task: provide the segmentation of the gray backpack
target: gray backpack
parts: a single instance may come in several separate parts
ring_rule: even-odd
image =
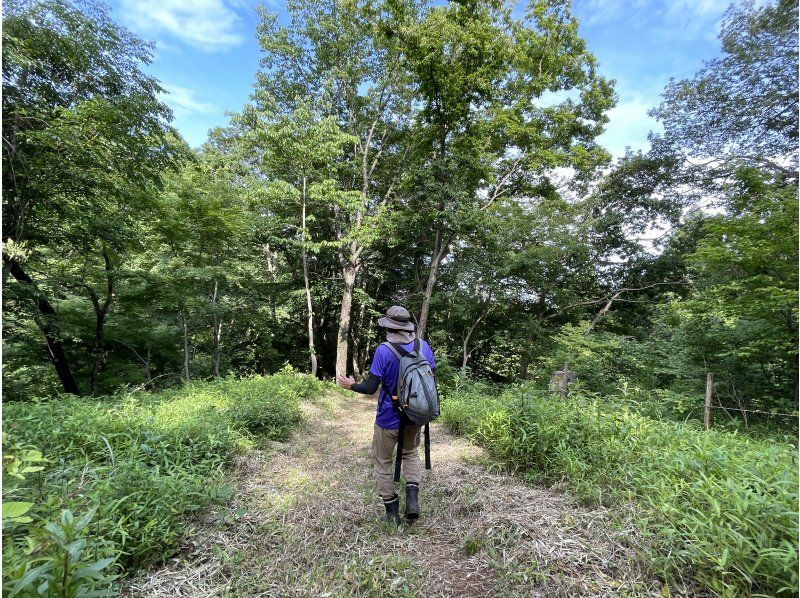
[[[430,456],[430,440],[429,423],[438,417],[440,413],[439,399],[433,372],[429,363],[422,353],[420,339],[415,339],[412,351],[407,351],[399,344],[383,342],[399,359],[398,381],[396,386],[397,406],[401,413],[394,481],[399,481],[405,424],[424,426],[425,465],[426,469],[431,469]]]

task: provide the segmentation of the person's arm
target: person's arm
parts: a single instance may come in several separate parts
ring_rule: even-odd
[[[436,363],[434,354],[430,346],[426,342],[423,348],[423,354],[428,361],[431,367],[432,372],[435,377],[436,369]]]
[[[340,376],[337,377],[337,382],[339,386],[345,389],[369,395],[374,394],[381,382],[384,366],[386,349],[383,345],[379,345],[374,355],[369,371],[369,377],[363,382],[357,384],[352,377]]]
[[[341,388],[367,395],[373,395],[379,386],[381,381],[379,377],[371,373],[370,373],[367,379],[360,383],[355,383],[355,380],[351,377],[338,377],[337,382]]]
[[[373,374],[369,374],[368,378],[364,381],[360,383],[351,385],[350,390],[366,395],[371,395],[376,392],[381,382],[380,378]]]

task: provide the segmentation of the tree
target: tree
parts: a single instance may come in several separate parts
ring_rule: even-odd
[[[314,242],[309,226],[314,217],[308,212],[313,205],[323,209],[350,209],[354,194],[341,191],[333,175],[344,145],[353,142],[352,138],[341,131],[334,117],[321,115],[317,109],[308,103],[302,103],[288,115],[261,109],[255,105],[246,107],[239,120],[245,132],[244,142],[256,152],[259,157],[256,166],[268,179],[264,192],[270,206],[279,206],[288,202],[299,204],[299,226],[294,227],[297,232],[296,243],[300,248],[307,313],[308,343],[312,376],[317,374],[317,354],[314,338],[314,311],[309,270],[309,254],[326,246],[325,242]]]
[[[467,2],[428,7],[421,20],[404,19],[390,29],[402,49],[404,64],[416,86],[416,100],[421,107],[416,123],[411,159],[414,166],[404,183],[409,196],[405,217],[394,220],[422,233],[417,242],[430,247],[422,295],[418,331],[422,337],[427,331],[431,299],[442,260],[450,253],[454,241],[483,226],[487,208],[503,197],[535,197],[536,187],[552,168],[572,168],[587,174],[609,157],[594,141],[607,120],[603,113],[615,103],[610,83],[595,73],[595,59],[586,49],[566,3],[545,1],[528,3],[523,20],[511,18],[511,4]],[[569,99],[548,107],[536,102],[545,92],[574,93],[580,100]]]
[[[749,0],[738,6],[732,5],[725,14],[720,35],[722,55],[706,62],[694,78],[669,82],[662,103],[650,113],[664,125],[664,137],[652,136],[656,151],[684,157],[684,182],[692,181],[705,187],[724,185],[732,172],[743,166],[755,167],[772,174],[797,179],[798,96],[798,7],[796,2],[781,0],[773,4],[759,5]]]
[[[312,97],[324,116],[334,117],[344,133],[353,137],[334,174],[341,189],[356,192],[347,208],[334,211],[334,231],[343,287],[336,342],[336,374],[344,376],[347,372],[348,342],[355,285],[363,264],[363,254],[375,240],[373,221],[379,206],[390,198],[405,167],[402,158],[407,150],[403,134],[411,111],[410,81],[401,67],[398,47],[377,23],[386,16],[389,5],[366,0],[301,0],[289,3],[287,8],[291,19],[290,27],[279,27],[276,15],[260,8],[259,42],[264,52],[254,96],[257,102],[264,99],[283,112],[291,112],[304,100]],[[393,4],[405,11],[415,11],[411,2]]]
[[[162,90],[157,81],[139,69],[150,61],[150,46],[115,24],[104,8],[88,3],[79,9],[61,0],[10,2],[5,7],[3,23],[3,242],[3,282],[10,273],[19,284],[29,288],[35,311],[34,317],[43,334],[65,392],[79,393],[62,340],[56,311],[46,293],[41,277],[33,277],[28,271],[38,270],[50,249],[62,253],[79,239],[101,241],[93,247],[115,245],[121,226],[132,221],[153,196],[145,190],[158,183],[161,173],[175,163],[178,151],[168,124],[171,114],[157,96]],[[98,323],[101,328],[106,312],[100,305]]]
[[[742,395],[768,402],[780,396],[790,405],[797,402],[798,350],[798,215],[797,186],[774,186],[768,182],[768,176],[756,169],[737,172],[736,199],[730,214],[710,216],[704,223],[705,234],[689,259],[696,280],[695,293],[683,306],[685,313],[693,323],[706,322],[719,329],[719,337],[724,342],[714,353],[704,355],[711,369],[717,361],[727,360],[725,378],[737,385]]]

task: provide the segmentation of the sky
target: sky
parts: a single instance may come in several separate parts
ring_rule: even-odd
[[[248,101],[260,57],[256,36],[257,21],[254,8],[259,2],[285,18],[283,0],[110,0],[113,18],[143,38],[155,42],[154,60],[147,70],[161,81],[167,92],[164,99],[174,111],[174,124],[189,143],[195,147],[204,143],[209,129],[227,124],[227,112],[237,112]],[[610,122],[599,141],[615,156],[623,156],[626,148],[647,149],[647,132],[660,129],[657,122],[647,116],[648,109],[658,104],[660,95],[670,78],[689,78],[701,67],[703,61],[718,55],[720,49],[717,37],[722,17],[729,4],[729,0],[573,0],[573,10],[588,48],[597,57],[601,74],[615,81],[618,103],[609,113]]]

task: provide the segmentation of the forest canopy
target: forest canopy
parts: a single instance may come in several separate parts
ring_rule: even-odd
[[[279,371],[286,363],[320,377],[365,372],[380,336],[374,320],[392,304],[406,305],[436,352],[440,376],[466,375],[501,382],[532,379],[544,384],[565,362],[587,389],[602,393],[624,390],[682,417],[701,406],[707,371],[715,377],[715,402],[730,414],[731,425],[796,429],[798,361],[798,110],[797,5],[789,1],[731,6],[720,32],[721,52],[691,78],[671,81],[652,113],[664,127],[647,152],[631,152],[616,161],[597,141],[616,102],[614,82],[602,76],[567,2],[533,0],[519,13],[507,2],[415,2],[408,0],[298,0],[287,5],[291,22],[285,27],[268,8],[259,8],[261,60],[250,100],[195,151],[173,129],[160,82],[147,73],[154,48],[114,22],[105,6],[87,2],[17,0],[6,3],[3,18],[3,218],[4,400],[25,400],[62,393],[104,395],[134,384],[156,389],[191,380]]]

